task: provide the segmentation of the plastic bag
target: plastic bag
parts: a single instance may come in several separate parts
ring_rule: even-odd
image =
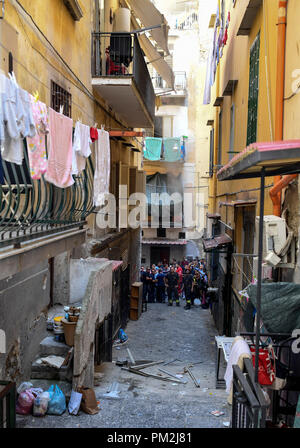
[[[119,338],[121,343],[123,343],[127,341],[128,340],[128,336],[127,335],[122,328],[121,330],[120,328],[119,333]]]
[[[50,396],[49,392],[43,392],[43,393],[37,396],[34,400],[33,411],[33,415],[36,417],[42,417],[46,415],[48,407],[48,404],[50,400]]]
[[[64,395],[60,388],[56,385],[52,385],[48,390],[50,397],[50,401],[49,401],[47,413],[53,415],[62,415],[66,410],[66,400]]]
[[[70,400],[68,405],[68,409],[69,413],[73,415],[77,415],[80,408],[80,406],[82,398],[82,394],[74,391],[72,389]]]
[[[33,394],[30,390],[26,390],[22,392],[19,395],[16,405],[16,413],[19,414],[23,415],[27,415],[31,414],[35,398]]]
[[[21,383],[19,387],[17,389],[17,393],[20,394],[25,391],[33,387],[33,384],[29,382],[25,382]]]

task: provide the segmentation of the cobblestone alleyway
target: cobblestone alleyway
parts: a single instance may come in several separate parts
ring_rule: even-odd
[[[77,416],[70,416],[67,411],[62,417],[50,416],[40,419],[32,417],[18,417],[19,426],[28,427],[135,428],[224,428],[224,422],[229,422],[231,409],[227,402],[227,396],[225,390],[215,389],[215,354],[214,337],[216,332],[210,311],[195,307],[186,312],[182,307],[169,307],[165,304],[149,304],[148,309],[137,322],[130,321],[126,329],[129,339],[121,348],[113,348],[113,360],[128,358],[127,348],[129,348],[135,360],[172,361],[177,357],[177,361],[165,366],[161,365],[150,367],[147,371],[158,375],[160,367],[176,374],[183,374],[184,366],[202,361],[191,369],[195,376],[199,380],[201,388],[197,388],[187,373],[182,376],[189,381],[185,384],[180,384],[139,376],[123,370],[114,363],[103,363],[97,370],[104,375],[95,391],[101,407],[99,414],[93,416],[81,413]],[[119,382],[120,398],[116,400],[100,398],[106,392],[114,381]],[[209,413],[215,410],[223,411],[224,415],[216,417]]]

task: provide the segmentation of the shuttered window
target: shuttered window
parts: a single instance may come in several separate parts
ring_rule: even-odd
[[[259,64],[260,42],[260,32],[254,42],[251,48],[250,53],[250,62],[249,85],[248,113],[247,139],[247,145],[256,142],[257,138],[257,123],[258,103],[259,81]]]

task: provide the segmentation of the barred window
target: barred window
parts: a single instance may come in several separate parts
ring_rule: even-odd
[[[51,108],[57,112],[60,112],[60,107],[63,106],[63,114],[71,118],[72,110],[71,106],[72,102],[72,95],[60,86],[53,81],[51,81]]]

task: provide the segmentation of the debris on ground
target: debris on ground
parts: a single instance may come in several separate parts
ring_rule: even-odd
[[[211,415],[218,417],[222,416],[223,414],[224,416],[224,412],[216,410],[214,411],[213,412],[212,410]]]
[[[64,363],[65,362],[65,358],[58,356],[52,355],[50,355],[44,358],[41,358],[42,363],[49,366],[50,367],[54,367],[58,369],[60,369]]]
[[[120,399],[119,383],[117,382],[113,382],[110,388],[107,392],[108,393],[103,394],[99,396],[100,398],[109,399]]]

